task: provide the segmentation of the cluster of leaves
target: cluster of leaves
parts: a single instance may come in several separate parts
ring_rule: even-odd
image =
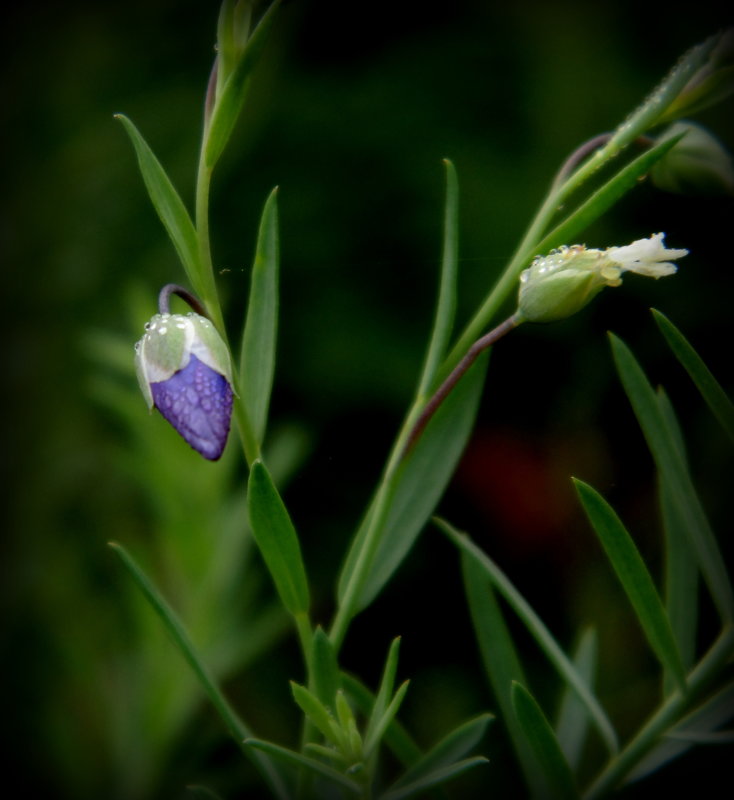
[[[734,741],[734,734],[719,729],[734,717],[734,687],[725,668],[734,651],[732,616],[734,596],[725,563],[691,478],[683,437],[671,404],[663,389],[655,391],[628,347],[612,334],[611,343],[617,370],[658,470],[665,543],[665,582],[663,599],[629,532],[608,502],[589,484],[574,480],[581,503],[620,582],[649,645],[662,669],[662,702],[621,749],[618,736],[593,689],[597,659],[595,630],[584,631],[575,654],[566,654],[539,617],[494,561],[466,536],[441,519],[436,521],[461,550],[465,585],[474,626],[488,676],[531,791],[541,796],[598,798],[606,795],[621,783],[643,777],[697,744]],[[552,725],[527,687],[527,679],[496,596],[500,596],[517,614],[564,683],[565,693],[556,724]],[[734,405],[681,332],[659,311],[652,312],[668,343],[730,438],[734,441]],[[700,619],[697,591],[700,576],[722,618],[719,635],[700,652],[697,646]],[[606,747],[609,758],[582,793],[578,787],[583,747],[592,726]]]
[[[309,581],[296,530],[263,455],[274,369],[278,306],[278,227],[275,192],[266,201],[260,226],[235,386],[235,420],[249,470],[247,513],[252,533],[285,611],[290,615],[301,645],[306,681],[292,686],[293,698],[304,714],[303,746],[300,752],[257,738],[228,702],[178,615],[128,552],[116,543],[114,548],[175,641],[231,733],[277,797],[319,795],[326,782],[334,792],[364,797],[402,798],[417,795],[484,761],[467,755],[482,737],[490,716],[481,715],[450,732],[431,750],[423,754],[395,718],[408,684],[394,690],[398,645],[390,647],[379,688],[374,695],[339,664],[339,650],[354,617],[374,601],[409,551],[439,501],[470,434],[487,367],[487,354],[479,358],[430,419],[415,444],[410,435],[435,391],[516,289],[519,274],[534,255],[570,241],[614,204],[677,145],[680,136],[665,137],[599,180],[572,211],[564,211],[572,194],[644,132],[660,123],[675,105],[685,110],[687,88],[711,65],[720,40],[713,39],[693,49],[647,102],[587,159],[562,170],[504,273],[452,346],[457,277],[458,184],[453,167],[448,161],[443,260],[435,323],[416,393],[367,511],[344,560],[338,583],[335,617],[326,632],[311,620]],[[591,487],[578,482],[578,493],[665,671],[667,692],[663,705],[633,741],[620,751],[612,724],[591,689],[593,639],[585,638],[576,657],[571,660],[492,561],[446,523],[439,523],[462,551],[469,603],[490,678],[531,790],[567,798],[576,794],[573,772],[589,723],[597,727],[611,759],[586,796],[599,797],[644,764],[641,757],[660,758],[662,735],[680,723],[702,691],[713,686],[730,651],[731,588],[692,486],[681,441],[667,399],[655,395],[625,346],[614,342],[618,368],[658,464],[674,542],[668,557],[677,564],[666,610],[631,539],[610,507]],[[134,146],[149,196],[174,244],[192,286],[227,342],[209,246],[208,211],[211,176],[241,109],[253,67],[279,2],[274,2],[251,33],[251,4],[226,1],[220,15],[218,56],[208,91],[196,194],[196,212],[193,220],[161,165],[133,123],[121,117]],[[569,695],[557,737],[529,690],[492,591],[497,590],[521,616],[568,685]],[[692,649],[693,624],[689,613],[683,621],[675,617],[692,577],[679,575],[681,559],[702,573],[725,623],[721,639],[697,662]],[[397,779],[384,785],[377,759],[384,744],[405,767]],[[709,733],[721,720],[699,722],[695,734]],[[687,359],[693,376],[703,381],[703,368]],[[732,424],[730,410],[718,395],[717,407]],[[709,700],[695,707],[698,715],[712,710]],[[680,336],[660,318],[668,336]],[[687,352],[678,337],[676,352]]]

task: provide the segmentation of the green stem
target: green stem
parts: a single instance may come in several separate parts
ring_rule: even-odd
[[[512,292],[517,290],[520,273],[537,253],[535,252],[554,215],[572,193],[606,162],[619,153],[621,148],[616,136],[602,135],[580,146],[561,169],[503,274],[460,336],[439,372],[439,379],[443,381],[474,342],[491,323]],[[589,148],[597,143],[606,142],[564,179],[569,164],[573,164],[578,153],[586,155]]]
[[[311,668],[312,638],[313,634],[309,617],[307,612],[300,612],[293,617],[295,621],[307,673],[310,674]]]
[[[407,425],[404,425],[394,447],[376,496],[370,521],[364,541],[329,633],[329,637],[336,651],[340,648],[352,619],[356,615],[358,600],[381,540],[380,535],[391,509],[391,500],[397,485],[396,477],[398,462],[397,455],[402,452]]]
[[[484,340],[483,333],[501,309],[512,292],[517,290],[519,275],[535,254],[535,249],[549,226],[552,218],[564,201],[594,172],[621,149],[618,138],[613,136],[604,146],[597,150],[562,182],[556,180],[551,187],[505,271],[467,326],[437,372],[433,383],[435,393],[430,397],[419,393],[412,405],[395,442],[375,499],[373,512],[364,542],[329,634],[332,642],[337,649],[341,645],[351,620],[356,613],[358,599],[380,542],[381,529],[390,511],[390,500],[395,490],[397,469],[404,455],[413,445],[433,413],[462,374],[461,366],[471,355],[478,342]],[[512,317],[497,327],[496,331],[500,336],[520,321]]]
[[[196,216],[195,220],[199,249],[199,257],[201,273],[202,300],[211,318],[227,345],[230,355],[233,351],[227,335],[215,280],[209,230],[209,202],[212,168],[207,167],[205,160],[206,136],[205,130],[199,161],[196,190]],[[243,447],[246,462],[250,465],[261,456],[259,443],[246,407],[242,400],[238,399],[234,404],[233,413]],[[236,374],[232,377],[235,383],[233,387],[236,397],[240,397]]]
[[[637,734],[608,764],[583,795],[584,800],[592,800],[603,797],[612,791],[659,741],[664,734],[679,721],[680,717],[687,711],[694,699],[707,690],[734,653],[734,628],[729,627],[724,629],[715,643],[688,676],[687,684],[688,690],[685,696],[676,691],[664,702]]]

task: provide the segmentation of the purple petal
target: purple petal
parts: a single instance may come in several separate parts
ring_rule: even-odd
[[[155,405],[163,416],[177,431],[189,445],[209,460],[218,460],[225,446],[230,426],[233,398],[232,390],[226,378],[191,355],[188,365],[166,380],[150,384]]]

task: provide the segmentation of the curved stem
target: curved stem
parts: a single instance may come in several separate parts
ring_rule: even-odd
[[[194,295],[184,288],[177,284],[169,283],[164,286],[160,291],[158,300],[159,314],[170,314],[170,297],[172,294],[178,296],[182,299],[198,314],[202,316],[208,316],[206,310]]]
[[[522,322],[517,312],[488,333],[481,337],[472,345],[422,409],[416,421],[408,434],[401,458],[408,455],[430,420],[461,378],[465,374],[481,353]]]

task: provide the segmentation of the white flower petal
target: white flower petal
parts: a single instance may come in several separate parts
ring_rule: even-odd
[[[656,278],[672,274],[678,269],[671,261],[684,257],[689,252],[684,249],[667,249],[663,242],[665,233],[657,233],[646,239],[641,239],[623,247],[611,247],[606,252],[607,258],[619,265],[622,271],[632,271],[639,274]]]

